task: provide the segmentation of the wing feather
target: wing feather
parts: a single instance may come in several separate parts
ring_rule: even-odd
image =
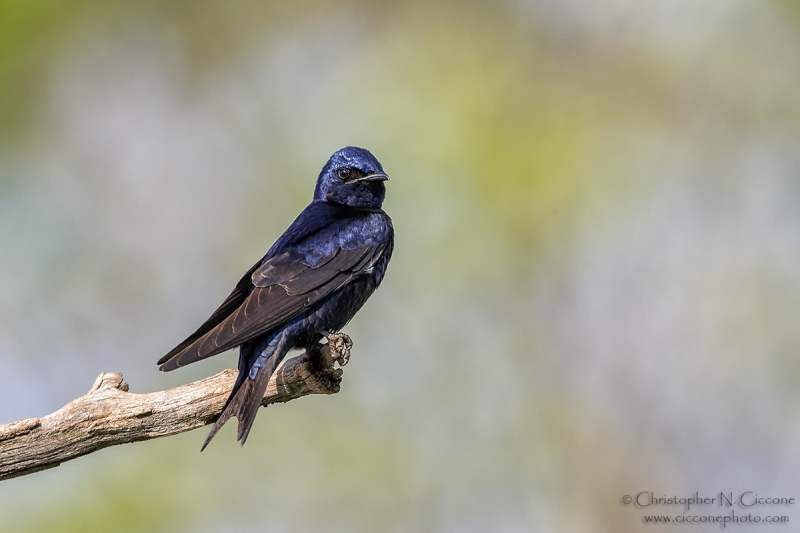
[[[383,252],[385,247],[366,246],[350,250],[338,248],[331,254],[312,264],[305,264],[303,260],[287,252],[256,265],[250,272],[253,288],[245,298],[237,298],[238,306],[223,319],[193,338],[191,337],[172,352],[170,357],[162,358],[162,370],[170,370],[225,351],[281,325],[298,316],[310,306],[319,301],[363,272],[368,265],[372,265]]]
[[[226,299],[196,331],[158,361],[157,364],[161,365],[171,359],[177,354],[183,351],[201,337],[218,325],[233,312],[240,307],[247,298],[252,289],[252,275],[263,264],[263,258],[246,272]]]

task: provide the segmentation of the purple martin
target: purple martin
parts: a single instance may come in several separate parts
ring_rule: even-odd
[[[192,334],[158,361],[161,371],[170,371],[239,346],[238,377],[223,409],[203,445],[204,449],[224,423],[235,415],[238,420],[238,441],[243,445],[251,428],[270,377],[289,351],[295,348],[308,349],[327,335],[340,330],[350,321],[382,281],[393,250],[393,226],[390,218],[381,208],[385,195],[385,181],[389,179],[378,160],[367,150],[355,147],[346,147],[334,153],[319,173],[312,201],[259,261],[247,271],[218,309]]]

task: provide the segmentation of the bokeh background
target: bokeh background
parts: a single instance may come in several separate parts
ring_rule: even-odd
[[[0,483],[0,532],[610,532],[711,530],[712,526],[644,526],[641,511],[619,503],[622,495],[651,490],[660,495],[754,491],[768,496],[800,496],[800,4],[794,1],[651,1],[513,0],[497,2],[171,1],[0,0],[0,423],[47,414],[87,391],[100,371],[122,371],[134,392],[161,390],[235,366],[234,351],[172,374],[157,373],[155,361],[206,317],[308,202],[317,173],[331,152],[348,144],[372,149],[392,177],[385,206],[396,224],[396,250],[385,282],[347,329],[356,346],[339,395],[307,398],[262,410],[246,446],[239,449],[230,423],[202,455],[198,449],[208,430],[104,450],[52,470]],[[757,511],[800,518],[791,507]],[[793,525],[741,529],[789,531]]]

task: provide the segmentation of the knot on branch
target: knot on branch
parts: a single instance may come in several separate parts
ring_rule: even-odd
[[[114,389],[128,392],[129,388],[128,384],[124,382],[122,374],[118,372],[103,372],[98,376],[89,392],[90,393],[103,389]]]

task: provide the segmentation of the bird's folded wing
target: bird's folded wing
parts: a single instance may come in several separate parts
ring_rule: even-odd
[[[308,308],[371,267],[383,253],[383,247],[367,246],[350,250],[338,248],[334,252],[319,259],[314,264],[305,264],[302,259],[293,256],[288,252],[272,258],[252,271],[252,290],[234,310],[228,304],[229,314],[210,329],[193,338],[188,339],[172,352],[170,357],[162,358],[162,370],[168,371],[227,350],[279,326],[296,317]],[[214,314],[218,315],[226,307],[225,303]],[[234,297],[235,290],[226,302]]]
[[[225,300],[201,326],[181,343],[160,359],[158,360],[157,364],[161,365],[172,358],[223,321],[243,303],[251,291],[253,287],[251,276],[262,264],[264,260],[263,258],[248,270],[237,284],[231,293]]]

